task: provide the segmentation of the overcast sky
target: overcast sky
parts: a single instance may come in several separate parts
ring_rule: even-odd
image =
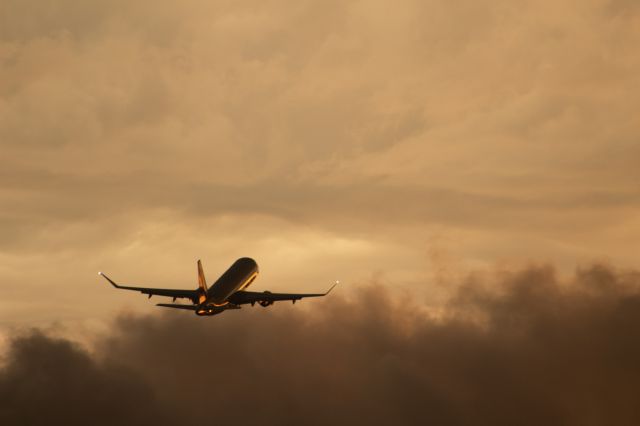
[[[134,295],[114,294],[95,275],[101,269],[120,281],[179,287],[196,285],[195,260],[202,258],[208,278],[215,279],[237,256],[254,256],[263,270],[255,288],[321,290],[337,278],[350,285],[374,281],[436,295],[438,281],[477,270],[548,261],[564,272],[597,260],[628,268],[638,264],[640,237],[640,54],[640,12],[635,1],[403,1],[298,1],[213,2],[125,1],[99,2],[8,0],[0,16],[0,274],[4,295],[0,304],[0,322],[103,316],[126,305],[139,309],[148,305]]]
[[[137,294],[115,291],[96,275],[99,270],[124,283],[177,288],[196,287],[196,259],[202,259],[208,281],[213,281],[239,256],[255,257],[262,271],[252,290],[321,291],[340,278],[339,298],[352,298],[360,289],[379,284],[391,298],[412,296],[418,311],[439,315],[451,308],[450,299],[476,281],[468,277],[492,276],[488,283],[503,282],[501,274],[547,267],[560,287],[581,284],[580,271],[600,263],[612,274],[633,275],[640,258],[640,4],[634,0],[564,0],[527,2],[518,0],[284,1],[149,1],[3,0],[0,9],[0,331],[6,351],[11,333],[34,325],[49,330],[59,327],[78,338],[112,329],[111,320],[124,311],[158,315],[154,303]],[[294,308],[313,316],[306,301]],[[276,307],[287,314],[294,307]]]

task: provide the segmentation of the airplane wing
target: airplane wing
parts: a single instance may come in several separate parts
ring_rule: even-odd
[[[154,295],[172,297],[174,300],[178,298],[185,298],[189,299],[194,303],[198,303],[199,292],[196,290],[172,289],[148,288],[143,287],[125,286],[116,284],[116,283],[101,272],[98,274],[102,276],[116,288],[119,289],[138,291],[149,296],[149,298]]]
[[[331,290],[337,285],[337,281],[327,292],[323,293],[308,294],[290,293],[274,293],[267,291],[261,292],[239,291],[229,297],[229,302],[236,305],[240,305],[249,303],[253,304],[258,303],[263,306],[268,306],[277,301],[291,301],[294,303],[298,300],[308,297],[320,297],[325,296],[331,292]]]

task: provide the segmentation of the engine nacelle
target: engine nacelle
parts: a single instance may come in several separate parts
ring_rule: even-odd
[[[257,302],[263,307],[267,307],[271,305],[273,305],[274,301],[270,300],[262,300]],[[267,291],[269,290],[265,291],[264,290],[263,294],[267,295],[271,294],[271,291]]]

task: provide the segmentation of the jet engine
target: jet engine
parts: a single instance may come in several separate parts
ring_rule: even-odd
[[[257,302],[263,307],[267,307],[271,305],[273,305],[274,301],[270,300],[262,300]],[[262,292],[266,295],[267,294],[271,294],[271,292],[269,291],[266,291]]]

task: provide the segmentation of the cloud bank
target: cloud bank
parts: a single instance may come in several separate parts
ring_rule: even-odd
[[[378,285],[367,286],[344,298],[339,292],[316,304],[247,309],[205,319],[174,312],[143,316],[120,315],[106,335],[96,339],[90,352],[71,342],[35,331],[13,337],[0,374],[0,423],[9,424],[63,423],[68,424],[202,424],[385,424],[494,425],[498,424],[633,425],[640,422],[637,400],[640,384],[640,273],[619,271],[607,266],[597,265],[579,270],[570,281],[561,281],[550,266],[539,266],[488,276],[470,276],[441,313],[428,313],[415,299]]]

